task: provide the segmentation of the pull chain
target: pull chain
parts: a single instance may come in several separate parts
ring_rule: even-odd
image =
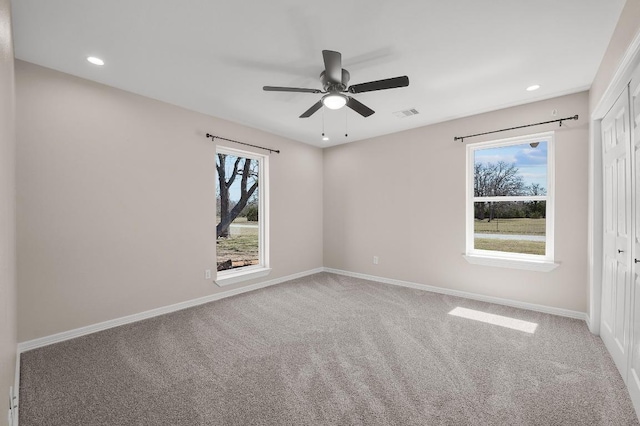
[[[345,111],[345,138],[348,137],[348,114],[346,106],[344,109]]]
[[[325,136],[325,109],[323,105],[322,110],[322,139],[325,141],[329,140],[327,136]]]

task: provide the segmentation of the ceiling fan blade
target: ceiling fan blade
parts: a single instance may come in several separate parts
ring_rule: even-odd
[[[323,50],[322,52],[325,65],[325,71],[328,81],[333,84],[342,84],[342,66],[341,53],[339,52],[327,50]]]
[[[405,87],[409,85],[409,78],[406,76],[398,77],[374,81],[353,85],[348,88],[349,93],[360,93],[381,90],[396,88]]]
[[[321,100],[316,103],[310,108],[302,114],[299,118],[307,118],[311,116],[312,115],[323,106],[322,100]]]
[[[348,97],[347,106],[364,117],[366,118],[375,113],[375,111],[374,111],[360,102],[355,99],[351,97]]]
[[[266,91],[289,92],[312,93],[322,93],[322,91],[318,89],[299,88],[289,87],[266,86],[263,86],[263,90]]]

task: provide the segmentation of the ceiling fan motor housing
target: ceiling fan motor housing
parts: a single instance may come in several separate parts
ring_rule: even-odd
[[[328,92],[335,91],[339,91],[341,92],[346,91],[347,86],[350,79],[350,73],[346,69],[342,69],[342,79],[341,83],[337,83],[332,82],[327,79],[326,71],[321,72],[320,76],[320,80],[324,90]]]

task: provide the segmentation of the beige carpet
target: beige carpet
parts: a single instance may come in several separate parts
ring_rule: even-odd
[[[531,425],[638,425],[637,420],[622,380],[599,338],[592,335],[581,321],[324,273],[24,353],[21,360],[20,426],[51,425]],[[449,314],[453,311],[462,314],[526,330],[515,329]]]

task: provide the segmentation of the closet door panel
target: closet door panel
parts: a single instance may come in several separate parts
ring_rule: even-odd
[[[602,121],[601,126],[603,145],[603,195],[604,233],[603,237],[604,267],[602,297],[601,336],[622,376],[626,380],[629,360],[630,338],[631,283],[632,263],[631,252],[632,244],[631,165],[632,159],[629,120],[629,93],[628,89],[623,92],[609,112]]]

